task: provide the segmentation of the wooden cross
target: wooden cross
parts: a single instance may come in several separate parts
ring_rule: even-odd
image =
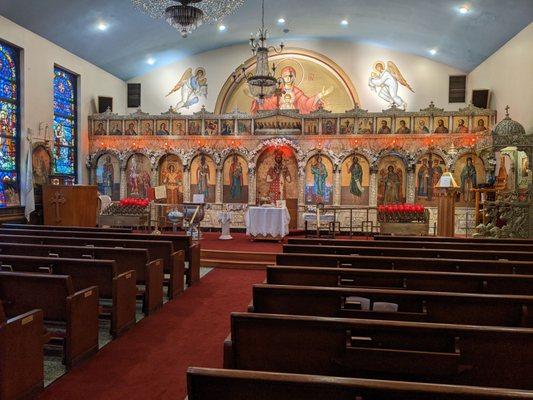
[[[508,105],[505,107],[506,113],[506,117],[509,117],[509,111],[510,107]]]
[[[56,217],[55,222],[57,223],[61,222],[60,211],[60,206],[66,202],[66,200],[60,191],[55,191],[52,199],[50,203],[55,206],[55,211]]]

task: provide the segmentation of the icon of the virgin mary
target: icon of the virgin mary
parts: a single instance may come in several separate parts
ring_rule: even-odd
[[[280,96],[284,104],[284,108],[290,108],[286,105],[290,103],[292,109],[297,110],[302,114],[308,114],[321,108],[323,105],[322,99],[332,93],[333,88],[323,88],[321,92],[311,97],[307,96],[295,83],[297,77],[295,68],[291,66],[285,66],[281,72],[281,82],[280,87],[282,96],[278,95],[274,95],[265,99],[261,102],[254,100],[251,107],[251,111],[254,115],[258,110],[276,110],[280,108]]]

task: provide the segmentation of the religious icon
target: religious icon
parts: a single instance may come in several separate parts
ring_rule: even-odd
[[[310,135],[315,135],[319,133],[318,125],[319,123],[318,119],[304,119],[305,134]]]
[[[269,190],[270,200],[275,203],[278,200],[285,200],[286,188],[286,184],[290,184],[292,181],[292,177],[288,168],[283,158],[283,153],[281,150],[277,149],[274,154],[274,165],[267,171],[266,181],[269,185]]]
[[[405,110],[407,106],[406,102],[398,95],[399,83],[414,93],[414,91],[407,82],[394,62],[388,61],[385,68],[385,62],[381,61],[374,62],[373,70],[369,79],[369,86],[375,93],[379,88],[378,96],[388,102],[391,107],[396,106]]]
[[[233,134],[234,122],[233,120],[223,120],[221,121],[222,123],[221,130],[220,134],[224,136],[228,136]]]
[[[380,161],[379,166],[378,199],[378,204],[383,204],[402,203],[404,200],[404,182],[405,170],[401,161],[401,160],[393,156],[387,156]]]
[[[235,200],[240,199],[242,195],[243,181],[243,168],[236,154],[234,154],[232,158],[232,162],[229,170],[230,178],[230,193],[231,199]]]
[[[261,103],[254,99],[251,106],[251,112],[254,114],[261,110],[276,110],[280,108],[298,110],[302,114],[308,114],[324,106],[321,100],[333,92],[333,87],[323,87],[321,91],[315,95],[308,96],[304,92],[296,83],[297,76],[295,67],[287,66],[281,70],[281,78],[282,82],[280,86],[282,96],[274,95],[263,100]]]
[[[185,135],[186,129],[185,131],[186,122],[185,120],[179,119],[175,119],[173,120],[172,121],[172,135],[177,136],[181,136]]]
[[[326,193],[326,179],[328,176],[328,172],[325,165],[322,161],[322,157],[319,153],[315,158],[315,163],[311,167],[311,171],[313,175],[314,179],[314,189],[316,198],[318,202],[324,198]]]
[[[107,132],[102,121],[95,121],[96,125],[96,127],[94,130],[94,134],[97,135],[106,135],[107,133]]]
[[[167,192],[167,202],[170,204],[178,204],[182,202],[182,193],[183,177],[181,160],[176,155],[167,155],[163,160],[160,167],[160,184],[165,185]]]
[[[239,120],[237,121],[238,133],[240,135],[247,135],[251,134],[251,120]]]
[[[448,117],[443,117],[445,118],[435,118],[435,120],[437,123],[437,125],[434,130],[434,133],[440,134],[449,133],[448,124]]]
[[[368,118],[364,117],[358,119],[358,133],[361,134],[370,134],[374,133],[374,131],[373,118]]]
[[[151,187],[150,174],[151,167],[150,162],[146,156],[139,154],[133,154],[128,161],[126,177],[127,175],[127,195],[133,197],[146,198]]]
[[[350,193],[356,197],[360,197],[363,193],[364,189],[362,185],[363,175],[363,170],[358,157],[354,155],[352,158],[352,163],[349,168],[350,178]]]
[[[147,121],[142,121],[142,135],[153,135],[154,133],[154,121],[152,120],[145,120]]]
[[[396,134],[410,134],[411,132],[411,130],[408,125],[409,121],[409,118],[403,118],[397,120],[397,125],[398,127],[396,131]]]
[[[199,135],[201,134],[201,130],[202,122],[201,120],[189,120],[188,125],[188,131],[189,135]]]
[[[418,162],[416,173],[417,179],[416,196],[430,202],[434,199],[435,187],[438,183],[444,171],[441,165],[445,165],[443,159],[439,156],[430,152]]]
[[[173,88],[166,96],[167,97],[177,92],[178,92],[178,102],[174,108],[176,111],[185,108],[189,108],[194,105],[199,103],[201,97],[207,98],[207,89],[208,89],[206,72],[204,68],[197,68],[194,73],[192,68],[188,68],[184,73],[177,84]]]
[[[328,135],[335,135],[337,130],[337,120],[333,118],[322,119],[322,133]]]
[[[428,122],[427,118],[421,117],[416,117],[415,120],[415,133],[420,134],[425,134],[429,133]]]
[[[218,133],[218,121],[216,120],[205,120],[205,131],[204,135],[209,136],[217,135]]]
[[[459,117],[455,116],[453,117],[454,129],[454,133],[468,133],[468,127],[465,121],[465,120],[468,121],[468,117]]]
[[[355,132],[355,119],[353,118],[342,118],[340,121],[340,134],[354,134]]]
[[[105,161],[102,166],[101,177],[101,183],[100,192],[105,195],[112,197],[113,193],[114,177],[114,167],[109,155],[105,157]]]
[[[118,120],[110,120],[109,123],[109,127],[110,135],[122,135],[122,121]]]
[[[40,187],[48,183],[49,181],[50,170],[51,162],[50,156],[44,146],[39,146],[33,150],[32,156],[33,178],[33,182],[34,188]]]
[[[463,200],[468,203],[472,198],[470,190],[477,187],[477,172],[471,156],[466,159],[466,163],[462,170],[460,176],[461,186],[461,195]]]
[[[137,121],[135,121],[129,120],[131,121],[126,121],[126,126],[127,128],[124,133],[125,135],[132,136],[138,135],[137,130]]]
[[[157,121],[156,123],[157,127],[156,134],[158,136],[170,135],[170,133],[168,129],[169,125],[169,122],[165,120],[161,121]]]
[[[207,200],[209,196],[209,180],[211,172],[209,166],[206,162],[206,157],[202,154],[200,157],[200,164],[197,169],[196,173],[197,183],[196,194],[203,194],[205,199]]]
[[[474,117],[473,123],[473,127],[472,132],[475,133],[479,133],[484,132],[488,130],[488,117],[483,116],[481,117]]]
[[[380,134],[391,134],[392,132],[391,128],[390,127],[391,119],[389,118],[379,118],[378,117],[377,124],[379,128],[377,133]]]
[[[401,179],[397,172],[391,164],[387,168],[387,173],[384,179],[384,204],[395,203],[400,203],[400,195]]]

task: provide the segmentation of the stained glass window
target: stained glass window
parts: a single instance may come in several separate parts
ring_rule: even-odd
[[[68,177],[75,181],[76,174],[77,152],[77,78],[78,77],[56,66],[54,72],[54,140],[53,163],[53,174]]]
[[[0,208],[20,205],[18,172],[19,162],[18,146],[20,136],[19,127],[19,53],[18,49],[0,41]]]

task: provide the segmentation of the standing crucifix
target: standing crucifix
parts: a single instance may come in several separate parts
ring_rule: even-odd
[[[65,203],[66,203],[66,200],[60,191],[55,191],[52,200],[49,202],[53,205],[55,205],[55,222],[57,223],[61,222],[60,210],[60,206]]]

